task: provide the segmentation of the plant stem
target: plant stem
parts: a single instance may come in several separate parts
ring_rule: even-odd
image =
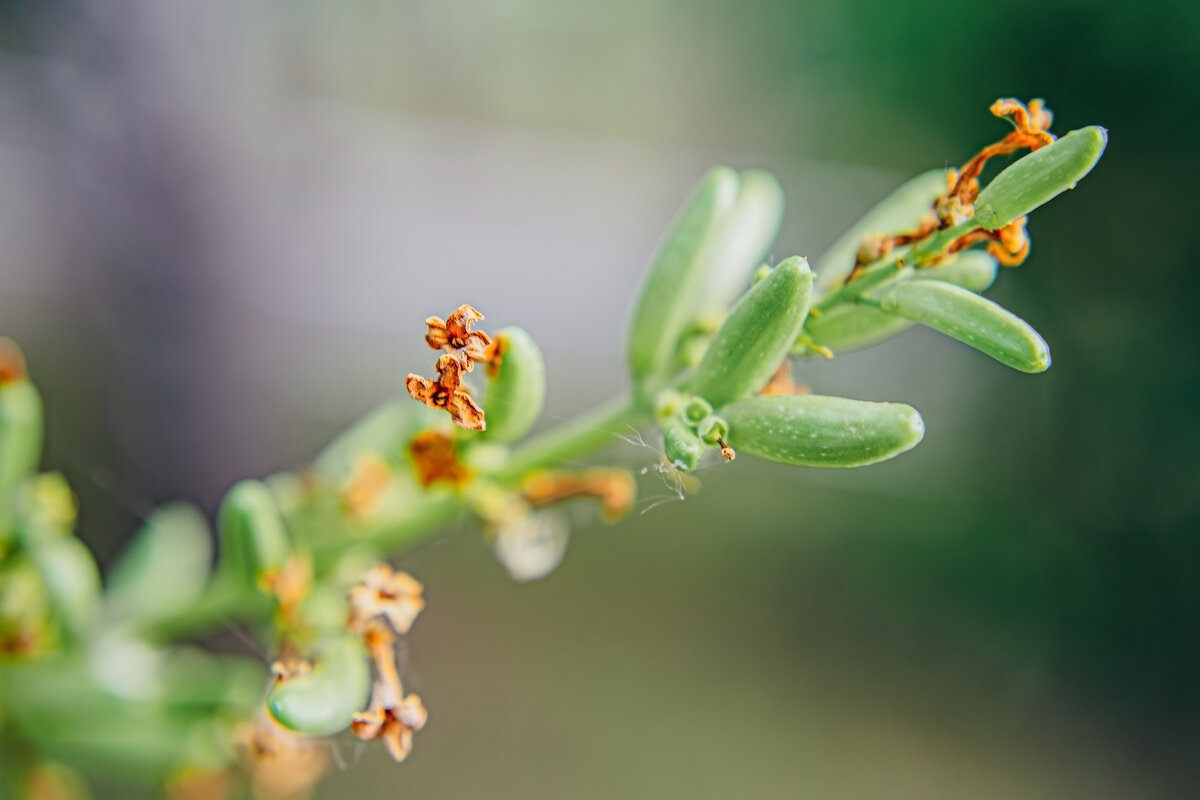
[[[562,462],[571,460],[611,444],[615,435],[625,433],[648,416],[648,412],[628,395],[623,395],[577,418],[537,436],[515,450],[507,461],[489,476],[499,482],[512,482],[520,479],[532,471],[553,466]]]

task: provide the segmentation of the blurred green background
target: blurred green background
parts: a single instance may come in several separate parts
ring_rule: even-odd
[[[300,463],[357,414],[402,389],[401,376],[425,363],[422,319],[471,301],[496,325],[523,324],[547,350],[551,421],[599,401],[620,386],[623,318],[645,261],[683,194],[710,163],[768,167],[780,176],[791,203],[776,255],[815,255],[885,191],[921,169],[959,164],[1006,129],[985,111],[997,96],[1046,97],[1060,133],[1095,122],[1110,129],[1109,150],[1092,176],[1032,217],[1030,261],[1003,274],[992,295],[1036,326],[1051,345],[1055,366],[1043,376],[1022,376],[924,330],[801,372],[818,392],[910,402],[923,412],[929,433],[915,452],[869,470],[829,473],[740,461],[701,472],[702,490],[608,528],[581,519],[563,568],[536,585],[512,584],[473,529],[452,530],[400,561],[426,583],[429,606],[410,640],[407,685],[424,697],[432,718],[403,767],[342,741],[347,769],[324,783],[319,797],[1185,797],[1200,791],[1200,665],[1198,651],[1200,333],[1194,226],[1200,72],[1200,6],[1182,2],[683,2],[401,2],[392,0],[7,2],[0,2],[0,333],[20,340],[49,404],[48,464],[62,468],[82,499],[82,536],[107,562],[156,503],[185,496],[211,509],[234,480]],[[654,464],[652,450],[616,442],[615,456],[636,469]],[[671,493],[650,473],[641,484],[647,507]]]

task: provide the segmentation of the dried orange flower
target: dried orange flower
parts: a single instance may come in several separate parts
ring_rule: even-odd
[[[600,500],[602,507],[602,516],[607,521],[616,521],[626,515],[632,507],[636,491],[636,483],[629,471],[619,470],[596,469],[579,472],[539,472],[528,477],[522,485],[522,491],[526,500],[535,505],[545,505],[580,496],[594,497]]]
[[[437,350],[463,350],[470,360],[488,361],[488,350],[493,340],[484,332],[471,330],[473,323],[483,320],[484,316],[470,305],[464,304],[449,315],[444,321],[438,317],[430,317],[426,319],[427,330],[425,340],[431,348]]]
[[[943,228],[962,223],[974,213],[974,202],[980,191],[978,179],[986,163],[993,157],[1010,154],[1021,149],[1036,150],[1055,141],[1055,137],[1048,131],[1053,118],[1052,112],[1044,106],[1043,101],[1034,99],[1028,106],[1013,98],[998,99],[989,109],[994,116],[1010,119],[1015,129],[998,142],[984,148],[958,171],[949,172],[950,187],[947,195],[939,199],[935,207]]]
[[[312,582],[312,564],[306,556],[295,555],[290,558],[278,569],[263,575],[260,579],[260,584],[264,590],[275,597],[277,603],[276,614],[276,624],[279,629],[286,632],[293,631],[299,627],[299,607],[307,595]]]
[[[390,480],[391,474],[387,463],[376,455],[364,455],[356,461],[349,476],[341,489],[342,504],[351,517],[360,519],[366,517],[374,507]]]
[[[415,465],[418,483],[426,487],[442,481],[457,486],[463,486],[471,477],[470,471],[459,459],[453,436],[433,430],[422,432],[416,435],[410,444],[409,451]]]
[[[425,606],[422,595],[423,585],[406,572],[394,571],[386,564],[381,564],[366,572],[361,584],[352,588],[349,593],[350,615],[348,625],[351,630],[359,633],[368,631],[377,617],[384,617],[396,632],[403,634],[409,631],[415,619]]]
[[[1026,217],[1022,216],[1003,227],[994,231],[989,231],[981,228],[968,232],[951,243],[947,249],[947,253],[955,253],[980,242],[987,242],[986,249],[1003,266],[1019,266],[1026,258],[1030,249],[1030,243],[1026,230]]]
[[[330,765],[331,759],[329,747],[325,742],[289,732],[273,720],[266,712],[259,714],[254,723],[247,723],[239,729],[237,737],[241,746],[243,758],[250,773],[254,796],[260,800],[305,800],[310,796],[314,786]]]
[[[473,361],[461,349],[444,354],[437,361],[438,380],[434,381],[411,373],[406,378],[406,388],[413,398],[433,408],[446,409],[458,426],[472,430],[484,430],[486,426],[483,412],[470,396],[462,382],[462,373],[473,370]]]
[[[23,379],[27,375],[25,361],[22,353],[18,346],[9,338],[0,338],[0,386]]]
[[[294,680],[312,672],[312,663],[295,655],[287,655],[272,663],[270,670],[275,684],[281,684]]]
[[[935,200],[932,213],[926,216],[915,230],[893,236],[875,233],[864,236],[856,257],[856,263],[844,282],[848,283],[859,276],[865,266],[884,257],[895,247],[919,243],[938,231],[966,223],[976,214],[974,204],[980,192],[979,178],[987,162],[993,157],[1010,154],[1022,149],[1036,150],[1056,141],[1048,129],[1053,119],[1052,113],[1041,100],[1031,100],[1028,106],[1011,97],[996,100],[989,109],[994,116],[1009,119],[1015,129],[999,141],[985,147],[959,170],[950,169],[947,173],[947,191]],[[1023,217],[994,232],[980,228],[970,231],[951,242],[943,253],[954,253],[978,243],[986,242],[986,250],[1005,266],[1016,266],[1023,262],[1029,252],[1029,241],[1025,231],[1025,218]],[[941,258],[940,254],[931,261],[936,264]]]
[[[438,317],[428,317],[427,322],[426,342],[432,349],[448,351],[437,362],[438,379],[434,381],[415,374],[409,374],[406,379],[406,387],[413,398],[431,407],[446,410],[460,427],[481,431],[485,429],[484,413],[473,400],[462,382],[462,373],[471,372],[477,360],[488,365],[489,375],[495,376],[504,346],[501,340],[494,341],[485,332],[472,330],[472,325],[484,318],[476,309],[464,303],[444,320]]]
[[[233,786],[232,777],[227,770],[202,769],[193,767],[180,769],[171,775],[167,780],[166,791],[169,800],[224,800],[233,796]]]
[[[797,383],[793,378],[790,361],[784,360],[765,387],[760,391],[760,395],[802,395],[811,393],[809,387],[802,383]]]
[[[411,751],[413,733],[423,728],[427,721],[428,714],[419,696],[414,694],[404,698],[394,705],[385,705],[381,698],[383,693],[377,690],[373,695],[371,704],[367,711],[355,714],[351,724],[351,730],[358,738],[366,740],[382,739],[393,759],[398,762],[403,761]]]

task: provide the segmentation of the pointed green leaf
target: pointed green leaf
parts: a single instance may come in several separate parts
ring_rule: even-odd
[[[983,189],[975,203],[976,211],[972,221],[989,230],[995,230],[1028,213],[1064,191],[1074,188],[1076,182],[1088,174],[1102,156],[1107,143],[1107,131],[1098,125],[1070,132],[1053,143],[1026,155],[1006,168]]]
[[[736,172],[726,167],[717,167],[710,171],[700,183],[678,216],[658,251],[644,279],[631,319],[628,337],[628,359],[634,378],[639,383],[659,384],[669,376],[672,359],[682,335],[694,316],[696,303],[707,275],[706,248],[713,243],[720,230],[720,221],[733,206],[737,197],[739,179]]]
[[[738,451],[789,464],[817,467],[857,467],[883,461],[911,449],[923,438],[924,430],[923,421],[915,409],[905,404],[869,402],[833,397],[810,395],[754,396],[727,406],[720,412],[729,424],[729,444]]]
[[[1034,373],[1045,371],[1051,362],[1048,346],[1036,331],[1017,316],[989,300],[957,286],[936,281],[912,280],[897,285],[880,300],[880,308],[884,311],[922,323],[963,342],[1020,371]]]
[[[514,441],[527,433],[537,421],[544,403],[546,391],[545,363],[540,349],[528,333],[517,327],[509,327],[498,332],[495,337],[502,347],[499,367],[495,377],[489,379],[485,394],[483,407],[486,415],[486,428],[480,436],[489,441],[505,443]]]
[[[783,190],[776,178],[768,172],[752,169],[741,172],[736,202],[719,223],[719,230],[707,252],[708,272],[696,310],[698,316],[719,319],[750,283],[752,273],[768,256],[782,224],[785,201]]]
[[[945,170],[931,170],[906,182],[869,210],[834,242],[812,265],[816,274],[816,288],[822,294],[827,293],[841,284],[853,268],[857,253],[864,236],[874,233],[894,234],[916,228],[923,216],[930,213],[937,197],[946,190]]]
[[[718,406],[759,390],[767,384],[786,356],[802,327],[809,309],[813,275],[804,259],[792,257],[779,264],[767,277],[757,283],[734,307],[717,332],[685,388]]]
[[[912,321],[871,307],[846,303],[835,305],[819,316],[810,315],[803,331],[815,342],[836,352],[868,346],[883,341],[911,327]],[[914,274],[921,278],[951,283],[976,292],[983,292],[994,282],[998,269],[996,260],[982,250],[968,250],[960,253],[944,265],[916,270]]]
[[[268,694],[266,705],[272,716],[286,728],[308,736],[324,736],[334,734],[348,727],[354,714],[365,707],[370,687],[370,673],[367,656],[360,639],[352,636],[341,636],[324,643],[311,672],[288,680],[277,682]]]
[[[188,502],[174,502],[159,508],[150,515],[142,529],[113,569],[108,581],[107,601],[110,610],[117,618],[142,623],[165,619],[189,607],[201,594],[209,576],[212,546],[208,524],[202,513]]]

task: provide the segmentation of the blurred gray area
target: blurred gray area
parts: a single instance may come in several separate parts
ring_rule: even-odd
[[[790,202],[775,257],[816,254],[877,197],[916,171],[960,162],[1004,130],[985,111],[997,95],[1046,96],[1065,130],[1094,122],[1110,126],[1113,145],[1095,174],[1033,219],[1031,261],[1002,277],[994,295],[1042,330],[1056,354],[1050,374],[1027,378],[925,331],[800,370],[817,391],[914,403],[928,422],[926,443],[905,458],[870,470],[832,473],[739,462],[702,472],[703,491],[606,530],[582,521],[563,569],[541,584],[511,585],[472,530],[453,531],[405,560],[429,588],[430,607],[412,640],[409,679],[433,714],[410,762],[398,768],[343,741],[348,768],[321,795],[684,797],[1090,797],[1183,796],[1194,786],[1200,678],[1195,655],[1196,472],[1197,330],[1183,214],[1197,157],[1182,145],[1197,88],[1181,78],[1197,65],[1190,6],[1150,3],[1137,18],[1113,2],[1078,16],[1069,4],[1022,4],[1014,9],[854,2],[441,3],[97,0],[0,7],[0,333],[20,340],[49,405],[49,465],[64,470],[82,499],[84,539],[107,561],[155,503],[183,496],[212,508],[233,481],[304,462],[322,442],[428,364],[422,321],[470,301],[493,327],[520,323],[546,350],[551,385],[547,425],[621,390],[624,317],[648,256],[691,183],[712,163],[767,167],[780,177]],[[656,462],[651,448],[615,443],[618,458],[638,469]],[[643,484],[645,507],[672,496],[650,471]]]

